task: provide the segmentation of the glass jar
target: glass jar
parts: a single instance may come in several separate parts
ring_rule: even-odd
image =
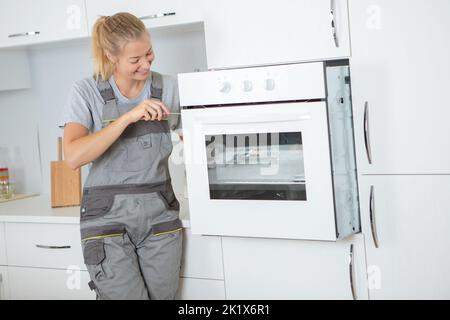
[[[7,167],[0,167],[0,199],[7,199],[11,198],[12,194],[12,190],[9,178],[9,171]]]

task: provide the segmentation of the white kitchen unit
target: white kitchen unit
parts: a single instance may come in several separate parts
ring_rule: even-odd
[[[179,287],[178,292],[176,298],[178,300],[226,300],[225,288],[225,284],[223,280],[200,279],[190,278],[181,278]]]
[[[153,28],[169,26],[199,22],[203,21],[203,13],[201,3],[202,0],[154,0],[150,1],[142,0],[129,1],[117,0],[87,0],[86,4],[89,34],[91,34],[93,26],[98,16],[112,15],[119,12],[128,12],[140,18],[144,23],[147,28]]]
[[[449,217],[450,207],[450,200],[448,196],[450,188],[450,175],[399,175],[397,176],[364,176],[360,178],[360,183],[362,214],[362,225],[366,240],[368,279],[371,299],[450,299],[450,257],[449,253],[450,235],[450,221]]]
[[[205,0],[205,33],[207,53],[207,63],[209,69],[229,68],[317,60],[341,58],[350,56],[350,47],[347,0],[282,0],[275,3],[270,0]]]
[[[368,299],[366,276],[364,240],[363,234],[359,234],[342,241],[332,243],[328,242],[270,239],[245,238],[223,237],[224,265],[227,299]]]
[[[192,234],[190,227],[183,230],[183,251],[180,276],[180,284],[177,296],[177,299],[186,300],[220,300],[225,299],[225,285],[223,267],[222,247],[221,238],[216,236],[201,236]]]
[[[7,264],[6,247],[4,224],[5,223],[0,222],[0,266],[3,266]]]
[[[192,278],[218,280],[224,280],[223,268],[222,247],[221,238],[216,236],[201,236],[192,234],[191,229],[186,227],[183,232],[183,254],[182,261],[181,276],[187,278]]]
[[[50,199],[48,195],[35,197],[0,204],[0,273],[3,279],[0,290],[4,290],[5,294],[0,293],[0,298],[23,299],[95,299],[95,294],[86,287],[90,279],[83,261],[81,250],[79,224],[79,207],[71,207],[54,209],[50,208]],[[225,289],[221,238],[214,236],[205,236],[193,235],[190,230],[186,203],[180,197],[180,216],[184,228],[182,266],[180,274],[180,287],[177,299],[225,299]]]
[[[0,47],[9,47],[64,40],[79,38],[88,36],[85,9],[85,0],[80,0],[3,0],[1,5],[0,18]]]
[[[351,71],[355,129],[359,174],[450,174],[450,151],[447,140],[450,135],[448,97],[450,61],[450,44],[447,24],[450,1],[446,0],[425,1],[391,0],[349,0],[349,9],[352,43]]]
[[[84,263],[80,243],[80,232],[78,224],[54,224],[32,223],[11,223],[5,224],[6,244],[8,255],[8,265],[13,266],[23,266],[41,268],[51,268],[64,269],[75,266],[83,270],[87,270]]]
[[[51,300],[62,299],[66,300],[83,299],[90,300],[95,299],[95,293],[91,291],[88,285],[90,279],[87,271],[73,270],[58,270],[39,268],[8,267],[8,271],[10,292],[10,299],[15,300],[42,300],[40,299]]]
[[[31,88],[31,81],[28,56],[26,50],[16,50],[4,49],[0,51],[0,70],[3,70],[0,74],[0,91],[23,89]]]
[[[0,300],[6,300],[10,298],[9,291],[9,280],[8,276],[7,267],[5,266],[1,266],[0,264]]]

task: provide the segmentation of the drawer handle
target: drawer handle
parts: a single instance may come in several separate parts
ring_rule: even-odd
[[[70,249],[71,247],[70,245],[62,246],[51,246],[36,244],[37,249],[38,248],[47,249]]]
[[[352,243],[350,247],[349,262],[349,268],[350,282],[350,286],[353,300],[356,300],[356,293],[354,279],[354,247]]]
[[[139,19],[143,20],[152,19],[161,18],[163,17],[176,15],[176,13],[174,12],[171,12],[167,13],[162,13],[150,15],[139,17]]]
[[[40,34],[40,31],[29,31],[31,32],[17,33],[8,35],[8,38],[19,37],[29,36],[38,35]]]
[[[336,4],[336,0],[330,0],[331,21],[332,33],[336,48],[339,48],[338,27],[337,24],[338,23],[337,18]]]

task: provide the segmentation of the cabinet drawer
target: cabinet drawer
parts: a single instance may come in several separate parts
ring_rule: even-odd
[[[6,253],[5,233],[4,227],[4,223],[0,223],[0,267],[1,265],[5,265],[7,264]]]
[[[225,292],[224,281],[216,280],[197,279],[191,278],[180,278],[180,284],[177,295],[176,299],[181,300],[225,300]]]
[[[8,267],[8,271],[10,291],[10,298],[14,300],[43,299],[50,300],[65,299],[63,300],[82,299],[95,299],[95,292],[91,291],[88,286],[90,279],[87,271],[27,268],[19,267]]]
[[[50,224],[28,223],[5,223],[6,244],[8,255],[8,265],[50,268],[69,269],[80,268],[86,270],[83,260],[80,239],[79,224]]]
[[[184,229],[183,252],[181,274],[182,277],[224,280],[223,268],[222,251],[221,238],[217,236],[207,236],[193,235],[189,228]]]

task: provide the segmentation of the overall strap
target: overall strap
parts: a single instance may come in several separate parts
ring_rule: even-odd
[[[111,122],[120,117],[120,114],[116,97],[109,81],[104,80],[99,76],[95,81],[98,90],[104,101],[104,104],[102,112],[102,122],[104,128],[106,126]],[[151,121],[147,122],[139,121],[125,128],[122,137],[129,138],[143,135],[148,133],[169,132],[170,130],[167,121]],[[151,98],[162,101],[163,86],[162,75],[159,73],[152,71],[151,74]]]
[[[114,94],[113,89],[110,84],[108,80],[103,80],[99,75],[95,82],[98,90],[104,101],[104,105],[102,111],[102,121],[103,127],[107,125],[112,121],[120,116],[117,104],[117,100]]]
[[[152,79],[151,86],[151,98],[156,99],[162,101],[162,92],[163,88],[162,75],[156,72],[152,71],[151,74]]]

